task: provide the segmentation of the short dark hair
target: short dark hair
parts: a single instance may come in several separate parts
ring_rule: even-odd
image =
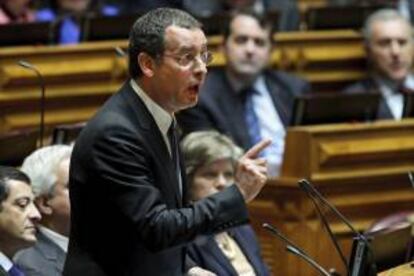
[[[0,166],[0,212],[2,208],[2,203],[9,195],[9,188],[8,181],[10,180],[14,180],[21,181],[29,185],[30,185],[30,180],[28,176],[26,174],[19,170],[13,167],[5,166]]]
[[[151,10],[136,20],[130,32],[129,39],[129,46],[128,50],[129,54],[129,73],[131,78],[141,77],[142,73],[137,60],[137,57],[142,51],[154,58],[160,57],[164,51],[164,37],[166,28],[172,25],[188,29],[201,28],[201,23],[189,14],[181,10],[169,8],[157,8],[159,9]]]
[[[265,29],[269,29],[269,37],[271,42],[273,42],[273,34],[275,30],[275,25],[272,19],[266,14],[257,12],[251,8],[240,8],[242,9],[237,9],[230,13],[228,19],[227,23],[224,26],[223,33],[224,41],[226,41],[230,35],[232,31],[231,29],[231,25],[234,19],[237,17],[242,15],[252,17],[260,24],[258,25]]]

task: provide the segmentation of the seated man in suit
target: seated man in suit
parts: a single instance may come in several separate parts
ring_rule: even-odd
[[[38,241],[35,246],[19,252],[15,258],[16,263],[23,269],[26,275],[43,276],[61,275],[67,251],[70,219],[70,209],[68,185],[69,164],[72,148],[67,145],[55,145],[42,148],[35,151],[25,159],[21,169],[31,178],[34,193],[36,197],[35,202],[42,216],[37,237]]]
[[[403,111],[403,104],[404,98],[402,92],[406,92],[414,89],[414,77],[411,72],[414,52],[413,43],[413,30],[409,22],[400,14],[396,11],[391,9],[383,9],[374,13],[366,20],[363,31],[364,40],[366,53],[370,71],[368,78],[354,84],[344,89],[346,93],[374,92],[380,91],[383,99],[380,105],[378,113],[378,118],[383,119],[392,118],[397,119],[401,119]]]
[[[36,225],[39,221],[41,216],[33,202],[34,196],[30,184],[30,180],[26,174],[12,167],[0,166],[0,275],[21,276],[25,275],[11,260],[17,251],[35,244],[36,240]]]
[[[307,82],[291,75],[285,73],[266,69],[271,57],[272,47],[272,32],[271,23],[259,14],[249,10],[242,10],[233,15],[225,32],[223,50],[227,61],[224,69],[211,70],[208,74],[200,96],[199,102],[194,108],[180,112],[177,116],[179,124],[185,134],[196,130],[207,129],[215,129],[230,136],[237,144],[246,150],[262,138],[272,138],[273,144],[263,151],[269,165],[269,173],[277,176],[281,164],[284,147],[285,127],[290,123],[294,99],[294,95],[303,93],[310,88]]]
[[[186,166],[186,173],[188,177],[189,191],[189,196],[191,201],[197,201],[222,190],[227,187],[233,184],[235,180],[235,164],[242,154],[242,149],[238,147],[227,137],[215,131],[199,131],[189,134],[182,142],[182,148]],[[201,267],[216,274],[221,276],[240,275],[258,275],[265,276],[270,274],[260,255],[260,248],[253,230],[250,225],[246,224],[212,235],[199,237],[189,248],[189,254],[193,261]]]

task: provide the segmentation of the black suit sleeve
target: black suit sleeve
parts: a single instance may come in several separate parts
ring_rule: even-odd
[[[97,180],[103,184],[105,196],[110,199],[110,203],[115,210],[120,210],[121,214],[135,226],[137,234],[149,250],[156,251],[188,242],[197,235],[217,232],[230,227],[244,223],[248,220],[246,207],[242,195],[235,185],[223,191],[193,204],[186,208],[176,209],[167,206],[165,192],[167,183],[160,183],[160,177],[155,167],[162,167],[154,153],[149,148],[148,141],[146,141],[136,132],[131,131],[124,127],[112,127],[102,132],[103,134],[95,140],[92,161],[97,169],[96,174]]]

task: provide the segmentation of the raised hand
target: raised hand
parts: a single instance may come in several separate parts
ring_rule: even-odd
[[[263,187],[266,182],[268,177],[267,170],[267,163],[266,159],[258,157],[259,153],[272,143],[270,139],[266,139],[261,141],[255,145],[244,154],[239,160],[237,165],[235,177],[236,181],[235,185],[238,187],[244,198],[247,203],[254,199]]]

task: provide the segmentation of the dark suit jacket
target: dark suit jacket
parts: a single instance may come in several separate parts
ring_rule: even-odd
[[[242,196],[238,188],[234,186],[190,206],[180,198],[177,176],[166,145],[153,118],[130,84],[126,83],[119,92],[110,98],[96,115],[89,122],[77,139],[72,156],[70,172],[71,227],[69,248],[63,275],[111,275],[115,276],[130,275],[182,275],[186,269],[184,265],[186,252],[185,244],[193,240],[197,235],[217,232],[229,227],[234,227],[247,221],[247,210]],[[186,191],[185,179],[183,179],[184,199]],[[185,171],[181,163],[181,172]]]
[[[199,237],[189,248],[189,255],[199,266],[215,273],[221,276],[237,276],[237,272],[218,246],[212,235],[207,237]],[[262,260],[259,246],[253,230],[249,225],[244,225],[228,230],[229,234],[234,238],[255,271],[256,275],[265,276],[269,275],[269,270]]]
[[[0,276],[8,276],[8,275],[4,268],[0,265]]]
[[[201,93],[198,104],[193,108],[180,112],[177,116],[179,124],[183,131],[184,135],[196,130],[211,129],[216,129],[220,132],[230,136],[237,144],[247,150],[251,145],[250,138],[245,120],[244,111],[244,102],[243,95],[234,91],[229,82],[223,69],[217,69],[209,72]],[[294,100],[294,96],[309,91],[310,87],[307,82],[291,75],[285,73],[272,71],[265,71],[264,76],[269,92],[276,110],[283,124],[287,126],[291,119]]]
[[[21,251],[17,254],[15,258],[15,262],[24,272],[26,276],[58,276],[62,275],[62,272],[66,254],[62,249],[51,240],[40,232],[37,236],[38,240],[36,244],[32,247]]]
[[[363,80],[362,80],[351,85],[345,88],[344,91],[346,93],[380,93],[378,86],[372,78],[368,78]],[[384,98],[382,96],[382,99],[378,108],[377,117],[377,119],[392,119],[394,118]]]

